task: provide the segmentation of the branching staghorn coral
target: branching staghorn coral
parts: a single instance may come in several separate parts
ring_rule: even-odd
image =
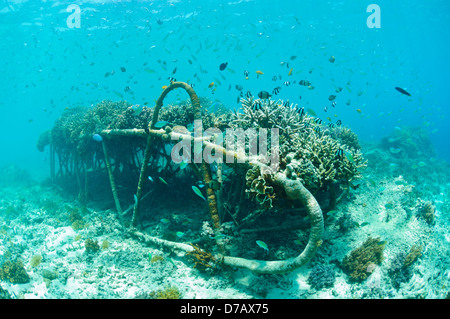
[[[231,118],[231,127],[246,129],[251,128],[278,128],[280,131],[280,139],[288,139],[293,134],[299,133],[304,126],[302,122],[302,117],[299,111],[300,109],[288,102],[284,102],[280,100],[276,101],[268,99],[253,99],[253,97],[249,97],[241,99],[242,109],[242,113],[235,110]]]
[[[269,129],[278,128],[280,133],[279,144],[281,168],[286,168],[289,175],[299,177],[304,186],[314,193],[323,190],[327,190],[332,183],[342,183],[346,185],[350,182],[360,177],[360,170],[366,166],[366,162],[362,156],[356,136],[350,129],[332,125],[321,125],[321,120],[313,118],[306,114],[302,110],[288,102],[255,99],[251,97],[242,100],[242,112],[234,112],[230,126],[234,128],[260,128]],[[273,199],[278,196],[269,188],[267,193],[265,190],[267,186],[261,189],[262,184],[266,185],[255,172],[246,175],[247,193],[265,207],[272,207]]]

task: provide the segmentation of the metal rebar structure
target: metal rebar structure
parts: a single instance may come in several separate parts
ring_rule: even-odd
[[[189,95],[194,111],[194,120],[202,122],[200,102],[198,97],[192,87],[183,82],[172,82],[162,93],[156,102],[156,104],[151,121],[146,129],[119,129],[103,130],[100,134],[103,139],[103,148],[107,170],[116,207],[120,213],[121,207],[117,191],[116,183],[109,163],[108,150],[105,144],[109,140],[119,136],[138,136],[146,138],[146,146],[140,172],[136,195],[136,201],[133,210],[130,233],[137,238],[151,244],[191,253],[193,252],[194,246],[182,243],[174,242],[149,236],[139,231],[136,227],[139,216],[141,200],[143,193],[143,185],[147,175],[147,170],[152,146],[157,139],[170,140],[188,139],[202,143],[202,147],[208,147],[224,157],[233,158],[246,165],[258,165],[264,173],[266,178],[271,180],[275,184],[284,189],[289,200],[301,202],[306,209],[311,222],[311,228],[308,242],[304,250],[296,257],[285,260],[268,261],[247,259],[236,257],[226,256],[222,236],[220,236],[220,221],[216,194],[214,189],[210,187],[211,175],[210,167],[202,158],[201,173],[207,194],[207,203],[211,219],[214,227],[216,244],[219,252],[215,259],[224,265],[228,266],[248,269],[256,273],[272,274],[288,272],[305,264],[314,256],[316,251],[321,244],[324,227],[322,211],[314,196],[305,188],[299,179],[292,179],[284,172],[273,172],[270,168],[259,162],[245,157],[245,155],[232,151],[227,150],[205,138],[196,138],[190,135],[162,129],[155,129],[155,125],[158,121],[159,112],[168,93],[178,88],[184,89]]]
[[[311,228],[307,245],[298,256],[284,260],[266,261],[227,256],[224,246],[219,215],[217,191],[211,187],[212,176],[210,166],[202,155],[200,166],[191,163],[191,167],[201,176],[206,190],[206,200],[214,230],[218,254],[212,258],[217,263],[235,268],[246,268],[256,273],[271,274],[284,273],[305,265],[315,254],[317,249],[322,243],[324,224],[322,211],[315,197],[306,189],[298,178],[292,178],[290,172],[276,171],[255,159],[233,150],[227,150],[223,146],[216,144],[211,136],[203,137],[175,131],[168,127],[159,129],[155,128],[165,97],[172,91],[179,88],[183,89],[188,93],[194,112],[194,121],[198,121],[203,128],[200,101],[194,90],[189,84],[182,82],[172,82],[162,93],[156,102],[150,122],[146,128],[120,129],[105,129],[99,132],[101,147],[96,150],[97,157],[90,165],[96,166],[95,161],[101,162],[100,166],[107,172],[116,209],[119,214],[123,213],[119,197],[117,183],[114,174],[120,164],[116,154],[114,165],[114,170],[110,158],[110,145],[119,137],[128,137],[145,139],[145,147],[142,161],[136,160],[137,154],[132,154],[128,161],[140,166],[139,178],[135,195],[135,201],[129,231],[132,236],[147,243],[185,252],[191,255],[202,254],[203,258],[212,254],[200,250],[198,246],[166,240],[150,236],[139,231],[137,227],[142,202],[145,182],[148,177],[148,168],[152,153],[160,141],[177,141],[181,140],[199,144],[203,148],[212,150],[228,162],[231,157],[238,165],[257,166],[264,178],[285,191],[288,201],[299,201],[307,211],[311,224]],[[87,155],[82,161],[77,151],[79,146],[63,150],[57,149],[50,140],[50,165],[52,182],[59,174],[64,180],[68,177],[76,177],[79,190],[79,200],[87,201],[89,172]],[[59,172],[55,171],[55,153],[59,163]],[[242,203],[242,191],[238,193],[239,203]],[[221,168],[219,164],[217,176],[221,178]],[[98,151],[103,153],[103,158],[99,159]],[[81,178],[84,171],[84,182]]]

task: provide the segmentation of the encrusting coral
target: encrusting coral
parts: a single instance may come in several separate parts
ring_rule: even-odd
[[[392,283],[395,288],[399,288],[400,284],[406,282],[411,279],[412,275],[413,275],[412,266],[422,254],[423,247],[420,245],[413,245],[410,250],[408,254],[403,251],[396,255],[394,259],[392,260],[389,268],[388,273],[391,279]]]
[[[30,279],[25,269],[23,263],[19,260],[15,261],[11,261],[7,260],[9,261],[5,261],[0,269],[0,279],[2,280],[6,280],[14,284],[19,284],[26,283],[30,281]]]
[[[179,290],[176,286],[167,286],[165,288],[150,292],[149,297],[152,299],[180,299],[182,295],[181,294]]]
[[[430,139],[427,131],[419,127],[396,127],[389,136],[382,138],[381,145],[385,148],[389,150],[392,148],[399,151],[392,154],[398,157],[415,158],[413,159],[422,158],[429,158],[435,156],[435,152],[433,148],[433,144]]]
[[[332,265],[328,265],[316,264],[312,269],[308,277],[307,281],[312,287],[316,289],[320,289],[333,286],[335,281],[335,273]]]
[[[100,247],[97,241],[90,238],[88,238],[87,240],[86,238],[84,245],[85,243],[85,249],[87,253],[94,253],[100,250]]]
[[[434,223],[435,215],[435,207],[432,203],[431,201],[427,201],[420,206],[418,210],[418,216],[424,219],[427,223],[431,225]]]
[[[45,147],[45,146],[50,144],[51,135],[51,131],[49,130],[42,132],[40,135],[36,146],[39,151],[42,152],[44,151]]]
[[[38,254],[34,255],[33,255],[30,260],[30,265],[34,268],[38,266],[41,262],[42,260],[42,256]]]
[[[341,266],[346,273],[355,281],[362,281],[366,279],[372,272],[374,267],[380,264],[383,260],[383,253],[385,246],[385,242],[380,242],[380,238],[375,238],[369,237],[361,246],[355,249],[342,260]]]

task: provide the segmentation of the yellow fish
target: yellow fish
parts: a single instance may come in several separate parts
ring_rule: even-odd
[[[257,70],[256,73],[256,74],[261,75],[265,74],[261,71]]]
[[[214,82],[211,82],[208,86],[208,88],[212,88],[214,86]]]
[[[163,91],[164,90],[169,86],[164,85],[165,86],[162,86]]]
[[[293,68],[291,68],[288,74],[288,76],[291,76],[293,71]]]

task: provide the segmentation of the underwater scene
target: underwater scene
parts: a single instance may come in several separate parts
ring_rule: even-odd
[[[0,299],[450,299],[450,136],[449,119],[450,47],[450,2],[443,0],[424,1],[182,0],[126,1],[0,0],[0,66],[2,155],[0,159]]]

